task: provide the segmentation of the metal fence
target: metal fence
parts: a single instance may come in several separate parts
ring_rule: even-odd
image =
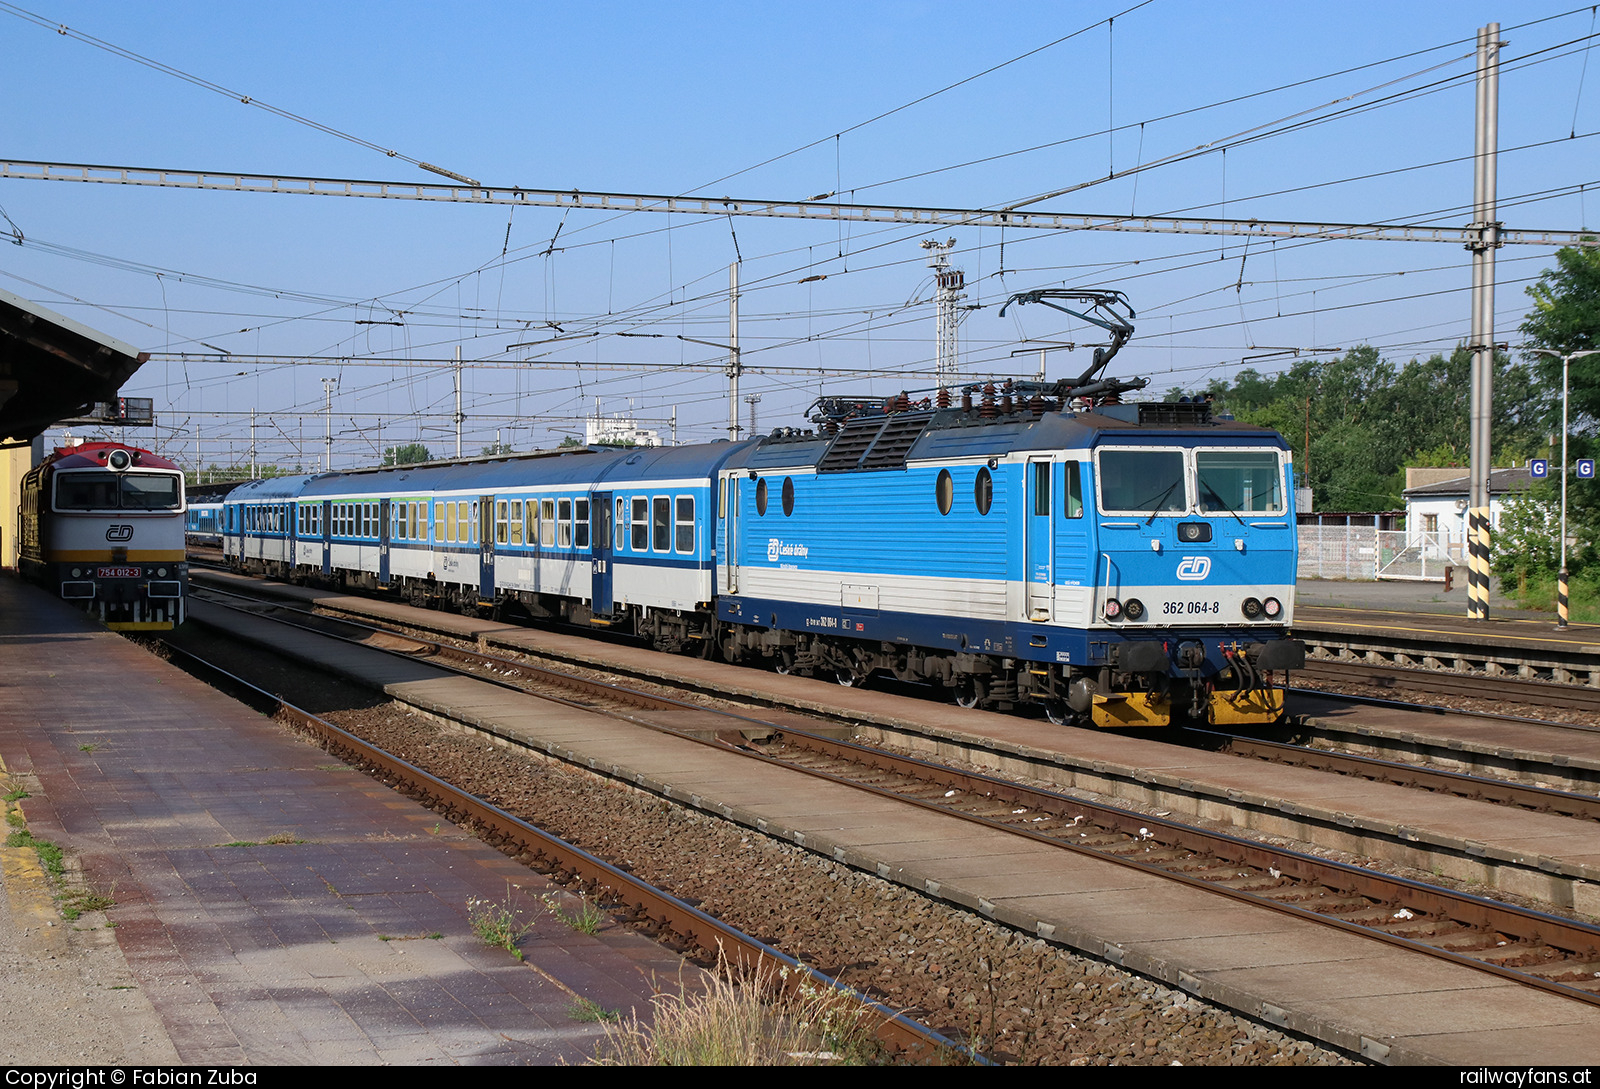
[[[1446,568],[1463,564],[1461,542],[1441,535],[1402,530],[1377,530],[1370,526],[1325,526],[1307,525],[1299,527],[1299,573],[1305,577],[1363,580],[1391,579],[1425,581],[1444,581]]]

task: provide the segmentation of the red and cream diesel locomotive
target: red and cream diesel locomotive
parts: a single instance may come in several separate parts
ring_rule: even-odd
[[[23,478],[18,541],[21,573],[116,630],[167,630],[184,622],[187,590],[184,476],[178,466],[147,451],[115,442],[95,442],[58,449]]]

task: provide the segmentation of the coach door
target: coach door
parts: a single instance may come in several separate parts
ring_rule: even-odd
[[[591,509],[593,516],[591,539],[592,548],[591,609],[594,617],[601,619],[609,617],[614,609],[613,582],[613,539],[612,512],[613,492],[597,492],[591,494]]]
[[[479,597],[481,602],[492,602],[495,598],[495,537],[494,500],[492,496],[484,495],[476,502],[479,563]]]
[[[1031,621],[1049,621],[1052,616],[1053,592],[1053,525],[1051,515],[1053,468],[1051,461],[1046,458],[1030,458],[1026,467],[1025,593],[1027,619]]]
[[[385,498],[379,500],[379,523],[378,527],[379,543],[379,576],[378,580],[381,587],[387,587],[390,581],[391,503],[390,499]]]
[[[332,511],[333,505],[331,501],[323,501],[321,505],[322,518],[320,527],[322,551],[321,572],[326,577],[331,577],[332,572],[331,555],[331,538],[333,526]]]

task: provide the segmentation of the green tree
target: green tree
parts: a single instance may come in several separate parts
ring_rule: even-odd
[[[489,457],[492,456],[504,456],[516,453],[509,444],[498,441],[487,446],[481,448],[481,456]]]
[[[384,452],[382,465],[387,466],[413,464],[432,460],[432,455],[426,446],[420,443],[412,443],[396,447],[387,447]]]
[[[586,445],[583,441],[574,436],[568,436],[564,437],[557,449],[564,449],[578,447],[582,447]]]

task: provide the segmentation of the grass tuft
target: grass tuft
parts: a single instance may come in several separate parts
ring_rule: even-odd
[[[9,847],[30,847],[34,849],[44,870],[53,877],[60,878],[64,871],[64,856],[62,848],[49,841],[36,839],[29,830],[25,829],[9,833],[4,844]]]
[[[467,902],[469,924],[473,932],[484,944],[504,949],[520,962],[525,958],[517,943],[533,929],[534,923],[523,921],[512,903],[513,898],[508,884],[507,897],[502,901],[491,901],[471,897]]]
[[[790,988],[789,969],[738,973],[723,960],[703,991],[676,995],[655,995],[650,1025],[643,1024],[635,1012],[625,1021],[606,1029],[607,1036],[592,1061],[596,1065],[678,1066],[862,1065],[882,1061],[868,1013],[853,997],[807,979]]]
[[[609,1010],[588,998],[578,997],[569,1007],[567,1013],[571,1020],[579,1022],[607,1023],[620,1021],[619,1011]]]
[[[62,916],[69,921],[74,921],[86,912],[107,910],[116,905],[115,896],[115,885],[109,891],[103,892],[90,888],[71,891],[63,894],[58,898]]]
[[[561,906],[559,894],[546,892],[541,898],[543,904],[552,915],[573,930],[590,935],[596,934],[605,920],[605,915],[596,904],[591,903],[583,893],[579,895],[579,908],[569,912]]]

